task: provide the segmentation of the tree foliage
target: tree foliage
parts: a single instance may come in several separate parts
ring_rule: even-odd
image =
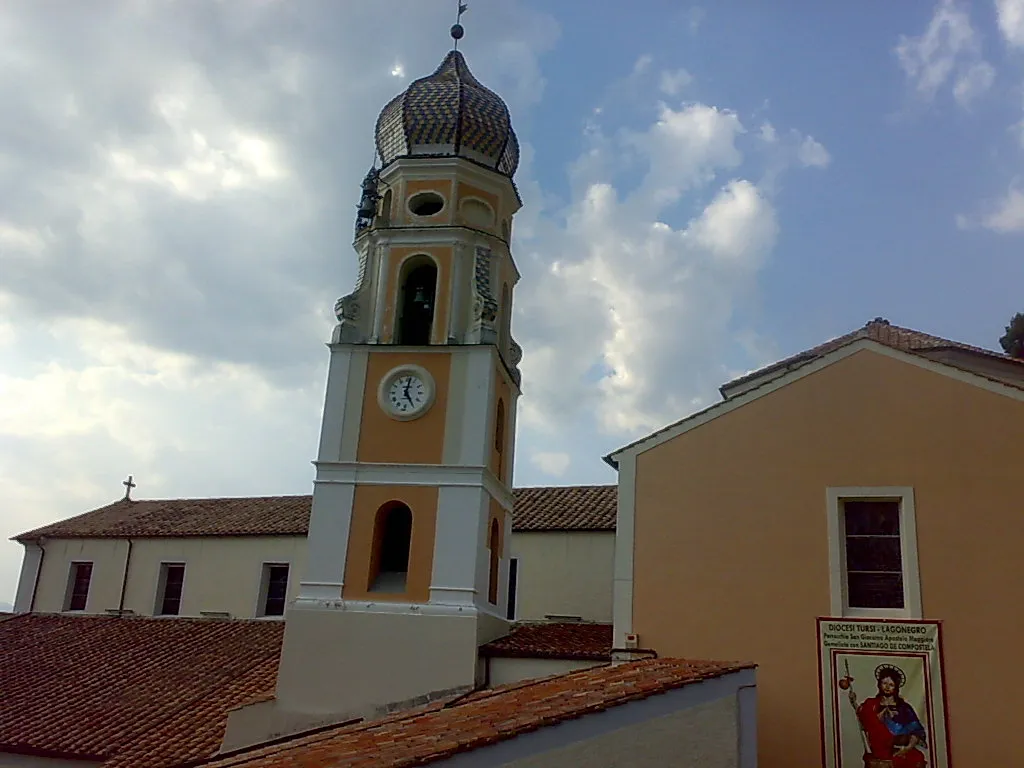
[[[1016,313],[1009,323],[1005,328],[1006,334],[1000,338],[1000,344],[1005,353],[1013,357],[1020,359],[1024,359],[1024,313]]]

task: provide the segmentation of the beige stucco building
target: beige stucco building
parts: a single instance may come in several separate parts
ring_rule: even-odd
[[[1024,615],[1017,607],[1024,569],[1019,552],[1024,533],[1021,505],[1021,459],[1024,442],[1024,363],[876,321],[865,328],[724,388],[725,401],[611,455],[620,473],[614,616],[616,645],[633,633],[635,642],[664,654],[750,659],[759,665],[759,753],[762,767],[833,765],[839,752],[822,740],[836,728],[850,727],[845,768],[865,750],[847,693],[836,691],[834,722],[822,723],[819,662],[817,618],[886,619],[903,632],[923,631],[929,621],[941,623],[942,655],[925,658],[927,675],[944,674],[944,689],[923,690],[917,713],[923,727],[908,748],[936,767],[954,763],[965,768],[1018,765],[1024,753],[1010,734],[1024,713],[1017,691],[1024,685],[1024,669],[1014,662],[1024,628]],[[900,642],[871,652],[906,668],[921,661]],[[837,687],[873,696],[875,681],[862,676]],[[879,533],[862,527],[867,512],[887,528]],[[910,673],[901,681],[910,691]]]

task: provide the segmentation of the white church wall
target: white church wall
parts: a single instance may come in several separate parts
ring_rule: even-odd
[[[615,535],[613,531],[590,531],[546,532],[514,532],[511,541],[512,557],[518,559],[515,620],[539,620],[549,616],[574,616],[589,621],[610,623],[612,619],[612,578],[614,559]]]
[[[185,563],[185,575],[179,616],[200,616],[204,612],[227,614],[235,618],[251,618],[262,614],[261,599],[263,595],[265,564],[289,564],[288,601],[296,597],[300,576],[305,567],[306,539],[301,536],[275,537],[219,537],[132,539],[127,580],[124,575],[129,546],[127,539],[68,539],[43,542],[44,554],[33,610],[37,612],[59,612],[63,610],[72,563],[79,562],[94,563],[85,613],[102,614],[122,607],[139,615],[153,615],[157,611],[161,566],[166,563]]]
[[[54,613],[63,611],[68,593],[71,568],[74,563],[92,563],[92,568],[85,613],[102,613],[109,608],[117,609],[122,582],[127,541],[118,539],[54,539],[41,542],[42,558],[33,601],[29,592],[29,601],[34,612]],[[23,586],[19,584],[19,595]]]

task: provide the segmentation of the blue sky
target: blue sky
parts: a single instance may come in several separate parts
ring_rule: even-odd
[[[727,379],[885,315],[891,322],[992,348],[1022,302],[1024,210],[1024,1],[861,3],[637,0],[618,16],[576,0],[470,0],[463,49],[476,76],[507,99],[525,152],[517,178],[525,203],[515,226],[514,252],[524,278],[517,289],[513,331],[525,350],[515,481],[519,485],[615,482],[601,455],[717,399],[716,387]],[[446,52],[454,5],[445,1],[173,3],[23,1],[0,8],[0,98],[19,119],[0,126],[0,486],[5,502],[0,533],[6,536],[113,501],[126,474],[135,474],[140,498],[310,492],[334,300],[351,289],[356,267],[350,244],[358,184],[369,165],[376,112],[413,78],[431,72]],[[0,602],[13,594],[21,547],[0,545]]]

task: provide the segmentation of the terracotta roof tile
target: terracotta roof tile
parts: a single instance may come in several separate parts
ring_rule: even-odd
[[[269,535],[307,535],[311,501],[310,495],[288,496],[118,501],[97,509],[20,535],[21,540],[34,539],[40,536],[57,537],[168,537],[207,535]]]
[[[527,487],[516,489],[513,515],[514,529],[519,531],[592,530],[615,531],[617,506],[617,485],[592,485],[591,486]]]
[[[493,657],[520,657],[580,660],[611,661],[613,631],[611,624],[579,622],[545,622],[541,623],[523,623],[515,625],[510,633],[481,647],[481,655]]]
[[[219,749],[229,708],[274,688],[284,623],[280,621],[130,618],[28,614],[0,622],[0,692],[0,750],[109,761],[109,765],[155,768],[211,757]]]
[[[856,330],[825,342],[814,347],[727,382],[721,388],[723,392],[775,372],[780,372],[820,357],[858,339],[870,339],[903,352],[920,353],[929,351],[950,349],[966,352],[983,357],[1021,366],[1024,371],[1024,360],[1019,360],[998,352],[931,335],[926,333],[894,325],[882,318],[876,318]]]
[[[187,537],[198,536],[305,536],[308,530],[311,495],[118,501],[89,512],[21,534],[15,538],[25,541],[44,536],[55,538]],[[527,487],[515,490],[514,529],[524,531],[563,530],[615,530],[616,486],[602,486]]]
[[[373,721],[340,727],[316,734],[210,761],[207,765],[223,768],[242,765],[246,768],[323,767],[367,768],[371,766],[395,768],[424,765],[545,727],[748,668],[751,664],[656,659],[597,667],[534,681],[516,683],[437,702]]]

